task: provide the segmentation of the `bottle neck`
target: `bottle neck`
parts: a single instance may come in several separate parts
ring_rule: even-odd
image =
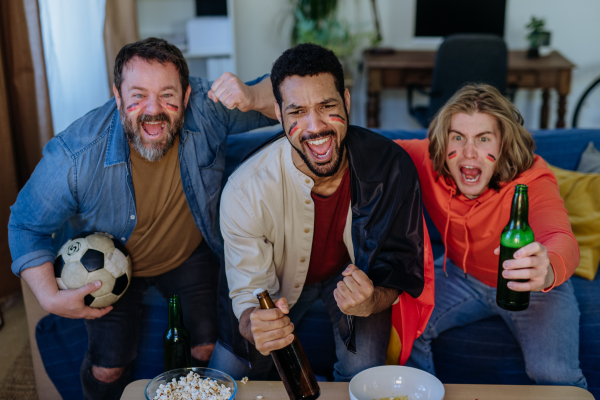
[[[262,309],[272,309],[276,308],[268,292],[266,291],[265,291],[257,295],[261,308]]]
[[[523,229],[528,227],[528,213],[529,209],[527,189],[516,187],[511,209],[510,221],[509,222],[510,229]]]
[[[183,318],[181,308],[180,300],[178,296],[173,296],[169,301],[169,308],[168,323],[170,328],[175,327],[183,327]]]

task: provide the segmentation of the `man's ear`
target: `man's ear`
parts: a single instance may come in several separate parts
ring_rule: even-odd
[[[281,111],[279,105],[277,101],[274,102],[275,113],[278,120],[283,127],[282,117],[281,115]]]
[[[348,113],[350,112],[351,100],[350,93],[348,89],[346,88],[344,92],[344,100],[346,107],[346,109]],[[349,118],[349,114],[347,117]],[[349,121],[348,122],[349,124]]]
[[[191,85],[188,85],[184,98],[183,106],[184,108],[184,110],[187,106],[191,92]]]
[[[122,101],[118,91],[115,85],[113,83],[113,93],[115,98],[116,104],[118,109],[120,109],[121,105],[121,101]]]

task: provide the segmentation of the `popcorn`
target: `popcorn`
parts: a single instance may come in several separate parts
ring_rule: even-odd
[[[248,381],[249,380],[247,376],[245,376],[241,379],[241,383],[244,384],[246,384]]]
[[[190,371],[187,376],[180,377],[178,382],[175,378],[170,382],[166,384],[161,384],[156,391],[156,395],[152,400],[228,400],[231,396],[231,389],[222,384],[220,386],[216,380],[208,378],[203,379],[196,373]]]

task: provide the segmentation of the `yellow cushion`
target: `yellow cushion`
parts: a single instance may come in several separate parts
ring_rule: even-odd
[[[388,348],[386,361],[386,365],[398,365],[398,361],[400,356],[401,349],[402,347],[399,335],[395,328],[392,325],[390,340]]]
[[[549,166],[555,175],[559,186],[560,194],[565,203],[572,229],[580,248],[580,263],[574,274],[587,279],[593,280],[598,270],[600,259],[600,174],[594,173],[583,173],[561,169],[553,166]]]

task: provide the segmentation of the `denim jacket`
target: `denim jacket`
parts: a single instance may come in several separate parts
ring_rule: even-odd
[[[128,142],[123,130],[115,100],[111,99],[107,103],[83,116],[47,143],[43,151],[43,157],[11,208],[9,224],[9,245],[13,261],[12,270],[18,277],[24,269],[41,265],[48,261],[53,262],[58,249],[70,238],[84,231],[105,231],[126,244],[136,226],[137,218]],[[191,93],[186,112],[178,150],[183,190],[195,222],[207,243],[221,259],[223,247],[218,224],[218,203],[225,160],[227,134],[238,133],[277,123],[255,111],[244,113],[236,109],[230,111],[220,103],[215,103],[206,96],[211,84],[205,79],[190,77]],[[252,85],[262,81],[263,77],[247,84]]]

